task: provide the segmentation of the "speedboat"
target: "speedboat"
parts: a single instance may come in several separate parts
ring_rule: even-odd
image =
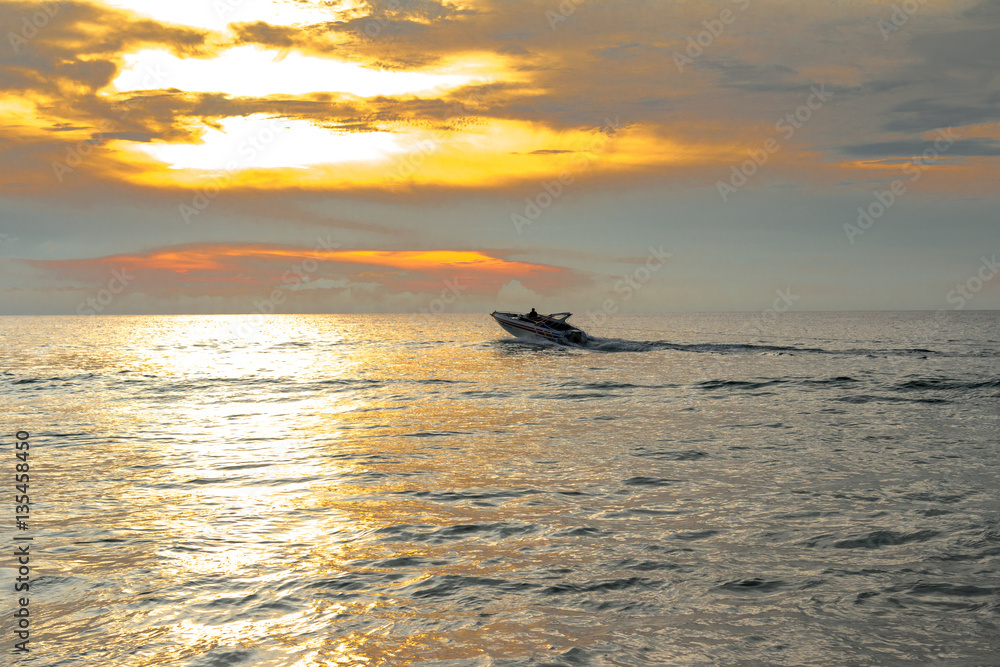
[[[526,314],[494,311],[491,315],[499,326],[516,337],[528,340],[536,340],[551,341],[565,344],[584,345],[588,340],[587,334],[578,328],[565,321],[572,315],[567,312],[533,316]]]

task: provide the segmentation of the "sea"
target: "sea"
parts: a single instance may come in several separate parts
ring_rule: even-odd
[[[0,664],[41,666],[181,666],[904,665],[1000,665],[1000,312],[956,312],[718,313],[613,316],[595,326],[575,317],[594,338],[585,348],[520,342],[497,327],[488,314],[0,317],[0,367],[5,426],[1,451]]]

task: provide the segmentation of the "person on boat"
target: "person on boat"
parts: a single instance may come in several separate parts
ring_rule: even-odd
[[[536,320],[540,317],[533,306],[531,310],[528,314],[527,317],[532,320]]]

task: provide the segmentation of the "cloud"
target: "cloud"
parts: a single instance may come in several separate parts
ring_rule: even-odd
[[[960,127],[1000,121],[1000,82],[997,78],[995,64],[1000,58],[1000,28],[978,28],[971,29],[932,30],[912,36],[907,43],[907,57],[893,77],[908,84],[894,92],[898,98],[890,107],[883,124],[885,130],[891,132],[918,133],[944,127]]]
[[[307,278],[302,282],[296,283],[283,287],[292,291],[315,290],[345,289],[354,286],[361,286],[371,289],[379,286],[379,283],[370,282],[364,283],[354,283],[345,279],[340,279],[336,280],[324,278],[316,280],[310,280]]]
[[[191,244],[161,247],[140,253],[60,260],[26,260],[26,264],[34,269],[81,284],[99,285],[116,271],[136,273],[135,284],[150,292],[180,290],[192,293],[239,293],[298,285],[298,290],[335,287],[346,280],[355,285],[372,282],[351,279],[379,275],[377,283],[392,290],[417,292],[437,289],[438,282],[452,278],[459,278],[471,285],[474,292],[487,293],[498,288],[514,274],[538,288],[563,286],[579,279],[573,272],[558,267],[507,259],[477,251],[434,250],[428,251],[342,250],[323,241],[312,248],[258,244]]]
[[[520,281],[515,279],[503,285],[497,293],[497,298],[498,304],[502,307],[509,307],[516,308],[517,312],[526,311],[525,304],[541,303],[543,299],[540,294],[524,286]]]
[[[1000,0],[984,0],[984,1],[969,9],[964,14],[965,17],[972,20],[978,25],[994,23],[1000,23]]]
[[[858,157],[913,157],[920,156],[926,153],[938,156],[968,156],[991,157],[1000,156],[1000,140],[989,138],[974,138],[944,142],[912,140],[902,140],[870,143],[846,146],[842,149],[845,154]]]

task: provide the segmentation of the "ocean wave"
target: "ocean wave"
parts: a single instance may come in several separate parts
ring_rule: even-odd
[[[865,533],[841,539],[834,535],[825,535],[814,538],[805,542],[803,546],[813,548],[864,549],[871,550],[916,543],[925,542],[938,536],[940,532],[933,530],[920,530],[908,533],[890,530],[873,530]]]
[[[893,389],[897,391],[959,391],[1000,388],[1000,379],[996,379],[976,381],[964,381],[941,377],[937,378],[922,378],[910,380],[897,384]]]
[[[513,522],[471,523],[442,526],[408,523],[386,526],[375,531],[380,541],[389,543],[404,542],[439,544],[472,539],[478,539],[493,542],[513,537],[521,537],[538,533],[542,530],[538,524],[514,521]]]

